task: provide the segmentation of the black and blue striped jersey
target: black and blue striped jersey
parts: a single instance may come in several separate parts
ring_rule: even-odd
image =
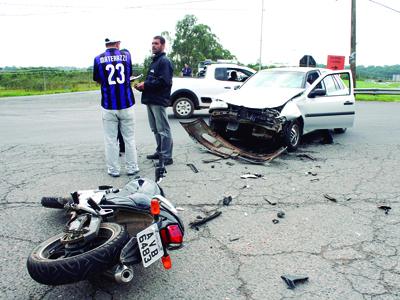
[[[131,87],[130,78],[132,74],[132,66],[130,54],[128,50],[120,50],[116,48],[108,48],[105,52],[99,55],[94,59],[93,80],[101,84],[101,89],[102,99],[101,104],[103,108],[111,110],[118,110],[127,108],[132,106],[135,102],[134,96]]]

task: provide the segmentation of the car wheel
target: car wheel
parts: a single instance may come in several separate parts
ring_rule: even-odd
[[[180,97],[174,102],[173,107],[173,111],[176,117],[182,119],[191,117],[194,111],[194,104],[192,100],[186,97]]]
[[[342,134],[346,132],[347,128],[335,128],[334,131],[334,133]]]
[[[284,134],[284,143],[286,147],[287,145],[287,150],[290,152],[296,151],[300,142],[302,131],[300,123],[296,120],[295,121],[288,123],[285,129]]]

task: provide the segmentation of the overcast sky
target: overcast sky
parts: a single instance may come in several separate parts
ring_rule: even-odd
[[[1,33],[0,66],[66,66],[87,67],[93,64],[93,58],[104,50],[104,38],[109,36],[121,39],[123,48],[130,49],[134,63],[142,63],[145,57],[149,55],[152,37],[164,31],[168,31],[174,34],[176,22],[188,14],[193,14],[198,18],[198,22],[209,25],[224,47],[228,49],[243,63],[256,63],[260,56],[261,0],[95,0],[0,0],[0,23]],[[263,65],[275,63],[295,65],[304,54],[312,54],[318,63],[326,63],[327,55],[344,55],[347,63],[350,52],[350,18],[351,0],[264,0],[264,12],[262,54]],[[400,25],[400,0],[357,0],[357,65],[371,65],[400,64],[400,44],[398,36]]]

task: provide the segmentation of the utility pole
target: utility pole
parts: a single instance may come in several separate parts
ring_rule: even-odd
[[[353,81],[353,86],[355,89],[356,85],[356,0],[352,0],[351,5],[351,47],[349,61],[350,65],[350,69],[352,73]]]
[[[264,0],[262,0],[262,4],[261,17],[261,26],[260,41],[260,45],[259,62],[259,70],[261,70],[262,62],[262,45],[263,29],[263,22],[264,6]]]

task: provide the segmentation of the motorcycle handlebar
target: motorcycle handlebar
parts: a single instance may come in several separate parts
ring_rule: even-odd
[[[43,207],[52,208],[56,208],[60,209],[64,208],[65,204],[72,201],[72,198],[55,197],[49,196],[51,197],[42,197],[41,202],[41,203]]]

